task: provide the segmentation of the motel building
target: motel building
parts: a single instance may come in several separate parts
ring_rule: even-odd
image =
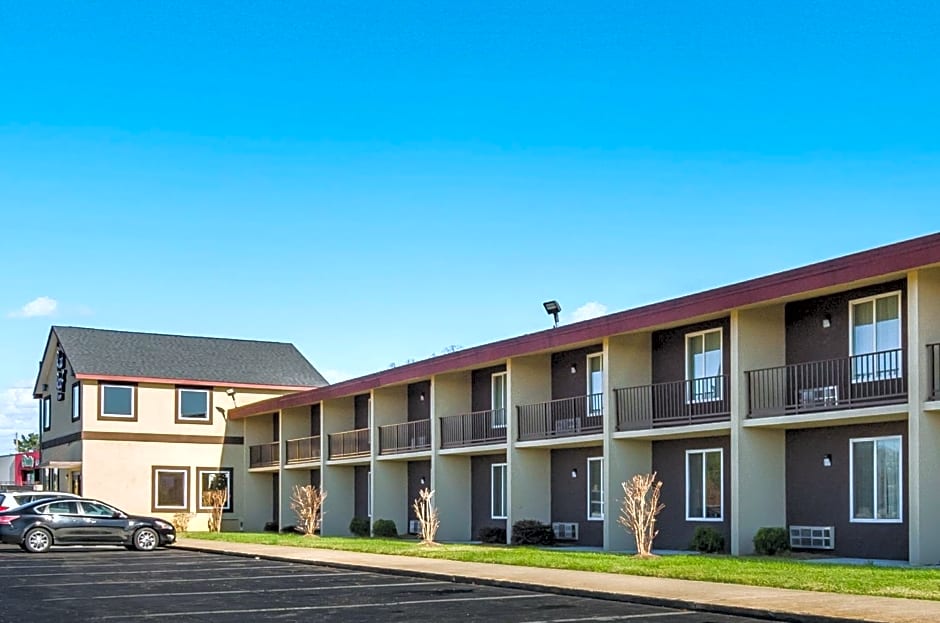
[[[227,416],[234,407],[326,385],[326,381],[292,344],[213,338],[164,335],[54,326],[50,330],[33,393],[38,400],[41,447],[39,482],[47,490],[67,491],[100,499],[129,512],[171,518],[178,513],[191,513],[190,530],[207,530],[210,509],[201,494],[224,478],[229,494],[222,522],[228,530],[248,529],[264,522],[271,505],[270,488],[262,493],[254,479],[245,479],[248,453],[244,445],[244,421],[233,421]]]
[[[224,353],[205,360],[187,357],[187,373],[174,372],[175,357],[164,361],[161,375],[143,371],[152,363],[132,345],[102,337],[98,345],[108,373],[88,368],[58,327],[51,333],[36,394],[53,407],[43,435],[43,465],[59,474],[54,486],[69,488],[79,476],[87,493],[143,510],[167,503],[192,508],[203,469],[231,468],[237,494],[225,529],[262,530],[270,521],[284,526],[297,523],[289,506],[293,486],[313,484],[326,489],[321,534],[348,535],[351,518],[392,519],[400,532],[416,532],[412,503],[421,487],[431,487],[440,515],[439,541],[472,541],[489,525],[507,528],[523,518],[550,523],[561,542],[622,552],[633,549],[633,539],[617,522],[623,482],[638,473],[656,472],[663,483],[657,549],[687,549],[697,526],[720,530],[730,554],[751,554],[753,537],[760,527],[787,527],[794,548],[841,556],[940,563],[940,490],[930,476],[940,473],[940,233],[735,284],[467,349],[326,386],[309,366],[306,375],[254,377],[252,368],[217,369]],[[181,392],[211,377],[210,405],[226,405],[226,417],[195,423],[180,409]],[[56,358],[61,351],[70,358],[64,400],[55,398]],[[82,413],[70,415],[72,378],[79,380]],[[135,388],[111,398],[104,391],[112,386]],[[235,406],[225,392],[227,387],[239,387]],[[291,384],[317,386],[288,393]]]

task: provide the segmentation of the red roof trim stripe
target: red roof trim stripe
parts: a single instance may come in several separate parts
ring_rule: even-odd
[[[199,386],[250,389],[263,389],[293,391],[308,390],[312,388],[305,386],[265,385],[194,379],[178,379],[109,375],[99,375],[92,373],[79,373],[74,377],[83,380],[113,381],[162,384]]]

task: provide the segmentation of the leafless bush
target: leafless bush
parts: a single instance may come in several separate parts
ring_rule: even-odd
[[[436,533],[439,527],[439,516],[438,511],[433,503],[433,499],[434,491],[425,488],[419,491],[419,497],[415,499],[413,506],[416,515],[420,524],[420,530],[419,534],[423,544],[433,545]]]
[[[210,515],[208,523],[208,528],[210,532],[220,532],[223,512],[228,499],[228,493],[226,489],[214,489],[203,492],[203,505],[210,507]]]
[[[193,513],[180,512],[173,515],[171,522],[177,532],[184,532],[188,531],[189,524],[194,515]]]
[[[656,517],[665,506],[659,502],[662,481],[656,481],[656,472],[649,474],[636,474],[628,481],[622,483],[624,497],[619,518],[619,523],[624,526],[626,530],[634,535],[638,556],[645,557],[651,556],[652,544],[659,531],[655,527]]]
[[[312,485],[296,485],[293,489],[290,505],[291,509],[299,518],[299,527],[305,536],[315,536],[315,531],[319,529],[322,516],[322,505],[327,496],[327,492]]]

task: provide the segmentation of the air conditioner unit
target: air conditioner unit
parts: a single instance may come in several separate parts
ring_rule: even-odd
[[[833,406],[838,405],[838,386],[833,385],[799,390],[799,403],[801,408],[815,408]]]
[[[563,418],[565,419],[560,419],[555,422],[555,433],[574,433],[578,431],[578,422],[577,418]]]
[[[408,525],[408,530],[409,534],[416,534],[420,533],[421,529],[420,521],[416,519],[410,519]]]
[[[789,528],[790,544],[791,548],[806,549],[823,549],[830,550],[834,549],[835,544],[834,539],[834,526],[794,526]]]
[[[552,522],[552,529],[556,540],[567,541],[575,541],[579,540],[579,524],[576,522]]]

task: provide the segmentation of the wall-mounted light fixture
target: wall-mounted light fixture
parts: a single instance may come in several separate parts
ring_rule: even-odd
[[[571,471],[571,478],[577,478],[578,476],[578,472],[577,468],[573,468]]]
[[[577,365],[576,363],[572,363],[570,367],[570,370],[571,374],[576,374],[577,372]]]
[[[554,320],[554,326],[557,327],[559,320],[559,315],[561,308],[558,302],[554,300],[550,300],[543,303],[546,313],[553,316]]]
[[[823,458],[823,466],[826,467],[831,467],[832,465],[832,455],[830,454],[825,454]]]
[[[235,399],[236,391],[235,389],[230,387],[226,390],[226,394],[232,399],[234,405],[237,407],[237,403]]]
[[[830,313],[826,313],[823,318],[822,323],[822,327],[824,328],[828,328],[831,326],[831,322],[832,318]]]
[[[424,392],[421,392],[419,396],[419,400],[422,402],[424,402],[426,398]]]
[[[421,476],[419,480],[419,481],[421,485],[425,485],[426,483],[426,478],[423,476]]]

